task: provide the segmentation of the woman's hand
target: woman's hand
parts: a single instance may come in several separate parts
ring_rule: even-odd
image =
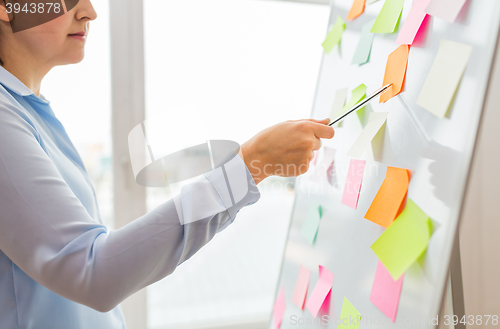
[[[264,179],[270,176],[292,177],[300,175],[306,172],[314,155],[313,151],[317,150],[322,146],[321,138],[331,139],[334,135],[334,129],[328,125],[330,119],[318,120],[309,119],[307,120],[287,121],[268,128],[262,131],[241,146],[239,154],[244,161],[257,184]]]

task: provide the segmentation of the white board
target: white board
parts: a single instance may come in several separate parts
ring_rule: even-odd
[[[310,180],[310,172],[299,178],[296,185],[296,198],[276,294],[284,287],[286,302],[286,309],[281,328],[336,328],[344,297],[348,298],[363,317],[360,328],[434,328],[428,321],[439,313],[443,293],[448,275],[449,262],[460,213],[485,95],[489,79],[493,55],[496,48],[500,18],[500,0],[469,0],[459,18],[453,25],[435,17],[431,18],[425,45],[411,48],[404,92],[383,105],[372,101],[372,111],[389,113],[385,129],[383,150],[375,156],[369,151],[362,156],[367,162],[358,207],[354,210],[340,203],[350,159],[345,155],[363,128],[355,114],[347,119],[343,126],[336,129],[336,135],[332,141],[324,141],[322,145],[336,150],[335,162],[338,185],[336,189],[324,181],[319,183]],[[406,272],[400,300],[396,324],[391,321],[370,302],[370,295],[378,260],[370,247],[385,229],[363,218],[384,179],[387,165],[409,169],[412,173],[408,195],[433,221],[435,227],[425,256],[420,263],[416,263]],[[351,90],[363,83],[367,85],[369,93],[381,87],[388,55],[397,48],[396,34],[375,35],[370,62],[359,67],[350,64],[360,36],[362,25],[376,18],[385,1],[380,1],[370,5],[368,0],[365,12],[358,19],[348,22],[342,38],[340,53],[335,49],[328,55],[323,55],[312,117],[320,119],[328,117],[336,90],[347,87]],[[415,103],[437,52],[439,43],[443,39],[473,45],[473,52],[452,106],[449,117],[441,120]],[[312,271],[308,293],[309,297],[318,279],[318,265],[323,265],[334,274],[331,306],[327,323],[314,319],[307,309],[301,310],[291,302],[300,264]],[[322,205],[323,213],[315,245],[309,245],[300,232],[309,208],[318,204]],[[338,15],[346,17],[353,0],[337,0],[332,5],[329,30]],[[412,1],[406,0],[400,25],[400,29],[411,7]],[[313,322],[309,325],[298,325],[298,318],[304,323]],[[272,318],[268,328],[274,328]]]

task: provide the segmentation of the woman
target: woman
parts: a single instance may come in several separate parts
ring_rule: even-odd
[[[227,207],[221,186],[225,186],[225,179],[219,170],[209,172],[174,199],[167,202],[122,228],[110,232],[101,222],[93,189],[80,157],[46,99],[40,96],[41,81],[54,66],[76,63],[82,61],[89,24],[97,16],[89,0],[81,0],[67,13],[46,23],[24,31],[13,33],[5,0],[0,0],[0,292],[0,329],[21,328],[124,328],[125,324],[119,303],[135,292],[167,276],[234,220],[238,210],[259,200],[257,184],[270,175],[295,176],[306,172],[314,151],[321,147],[321,138],[333,138],[334,132],[324,121],[306,120],[285,122],[266,129],[241,146],[240,151],[225,166],[227,176],[232,177],[231,186],[241,196],[235,204]],[[221,209],[217,213],[191,221],[179,218],[205,213],[207,209]],[[176,202],[182,205],[180,215],[176,209]]]

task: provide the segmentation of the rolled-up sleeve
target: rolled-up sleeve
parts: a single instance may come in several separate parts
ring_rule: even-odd
[[[16,107],[6,102],[0,102],[0,249],[22,270],[39,283],[58,294],[64,297],[103,312],[109,311],[130,295],[172,273],[178,265],[188,259],[213,238],[215,234],[231,224],[240,209],[257,201],[260,195],[253,179],[241,158],[237,154],[224,165],[208,173],[195,182],[183,187],[179,195],[120,229],[110,231],[100,223],[92,218],[61,176],[56,167],[41,146],[36,130]]]

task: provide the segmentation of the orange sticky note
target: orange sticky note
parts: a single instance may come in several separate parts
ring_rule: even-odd
[[[388,84],[392,84],[392,87],[382,94],[380,98],[380,103],[386,102],[386,101],[400,93],[403,89],[405,81],[410,45],[401,45],[393,52],[389,56],[387,62],[383,83],[384,86]]]
[[[365,10],[365,6],[366,0],[354,0],[354,1],[350,10],[347,17],[347,20],[352,20],[356,18],[361,15],[364,11]]]
[[[391,167],[387,167],[387,171],[386,176],[370,207],[366,213],[365,218],[383,227],[388,228],[399,214],[408,190],[410,175],[409,171],[406,169]]]

